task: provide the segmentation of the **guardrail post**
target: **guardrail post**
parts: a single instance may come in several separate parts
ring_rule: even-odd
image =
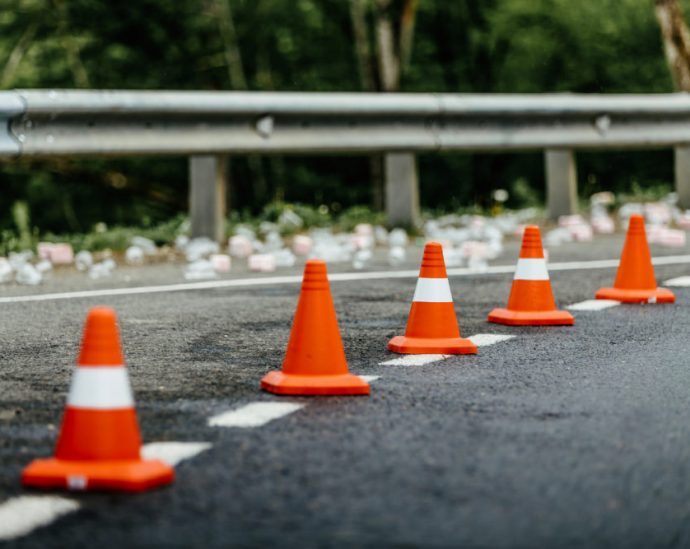
[[[554,220],[563,215],[570,215],[577,212],[577,180],[575,156],[572,150],[563,150],[547,149],[545,155],[547,213],[549,218]]]
[[[226,156],[192,156],[189,160],[190,200],[191,233],[192,237],[207,237],[219,242],[224,239],[224,230],[226,207],[226,185],[228,173],[228,161]]]
[[[678,204],[682,209],[690,209],[690,146],[677,146],[674,150],[674,161],[675,183],[675,187],[678,198]]]
[[[384,157],[385,185],[385,208],[387,216],[387,221],[390,226],[397,226],[412,227],[417,225],[420,219],[419,208],[419,187],[415,154],[409,153],[386,153]]]

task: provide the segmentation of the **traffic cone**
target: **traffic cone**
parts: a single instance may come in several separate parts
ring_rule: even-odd
[[[174,478],[174,469],[160,460],[142,460],[140,454],[141,442],[133,399],[121,349],[115,312],[111,308],[97,307],[90,310],[86,322],[77,367],[73,374],[65,412],[54,458],[34,460],[22,473],[22,482],[25,486],[41,488],[64,488],[72,490],[102,490],[141,491],[172,482]]]
[[[437,242],[428,242],[425,247],[418,280],[404,336],[393,337],[388,344],[388,349],[394,352],[405,354],[477,354],[477,346],[470,340],[461,338],[445,266],[442,245]]]
[[[261,388],[271,393],[291,395],[368,395],[370,391],[368,383],[358,376],[349,373],[330,290],[325,262],[318,260],[310,260],[306,262],[300,295],[283,364],[282,371],[270,371],[261,381]]]
[[[508,325],[573,325],[575,321],[573,316],[567,311],[557,310],[544,256],[539,228],[534,225],[528,225],[524,231],[521,249],[508,302],[507,307],[494,309],[488,314],[488,321]]]
[[[628,229],[615,282],[613,288],[600,288],[595,295],[596,299],[607,299],[630,303],[675,303],[675,296],[671,291],[657,286],[646,236],[643,215],[635,214],[630,217]]]

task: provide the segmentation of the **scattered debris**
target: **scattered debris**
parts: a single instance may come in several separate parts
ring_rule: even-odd
[[[217,278],[217,274],[211,261],[207,259],[197,259],[187,265],[184,274],[185,280],[200,280]]]

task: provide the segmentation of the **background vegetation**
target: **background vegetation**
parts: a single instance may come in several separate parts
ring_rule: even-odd
[[[651,0],[301,0],[139,0],[135,2],[106,2],[98,0],[0,0],[0,87],[130,88],[134,89],[355,91],[398,89],[411,92],[575,92],[594,93],[674,91]],[[52,232],[89,231],[96,222],[154,226],[185,211],[187,202],[187,167],[185,157],[109,160],[60,160],[4,163],[0,172],[0,231],[16,226],[12,205],[21,200],[27,204],[31,225]],[[271,201],[300,202],[338,212],[355,205],[381,206],[376,184],[381,172],[376,158],[310,157],[240,157],[232,161],[231,193],[233,210],[258,213]],[[522,206],[544,198],[542,155],[435,154],[419,157],[423,206],[437,210],[488,204],[493,188],[510,189],[512,206]],[[672,152],[589,153],[578,155],[580,190],[584,196],[600,190],[620,191],[672,182]],[[385,32],[389,32],[391,51],[385,52]]]

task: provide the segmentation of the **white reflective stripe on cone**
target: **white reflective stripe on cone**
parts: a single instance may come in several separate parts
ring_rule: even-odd
[[[108,366],[98,367],[79,367],[74,371],[67,404],[74,408],[105,409],[132,408],[134,404],[126,368],[121,366],[115,367]]]
[[[515,270],[514,280],[549,280],[545,259],[529,259],[519,258],[517,263],[516,272]]]
[[[449,283],[447,278],[419,278],[417,284],[413,300],[415,302],[452,302],[453,300],[450,290]]]

